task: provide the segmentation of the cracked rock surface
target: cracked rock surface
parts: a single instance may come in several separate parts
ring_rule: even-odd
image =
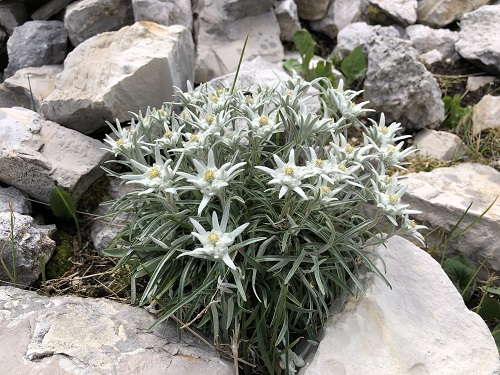
[[[181,341],[177,334],[176,325],[172,322],[163,323],[150,333],[146,330],[154,323],[155,317],[142,309],[104,299],[88,299],[76,297],[42,297],[33,292],[7,287],[0,287],[0,359],[2,374],[49,374],[53,375],[64,374],[100,375],[119,374],[157,375],[168,374],[232,374],[232,365],[222,359],[213,351],[191,334],[184,332]]]

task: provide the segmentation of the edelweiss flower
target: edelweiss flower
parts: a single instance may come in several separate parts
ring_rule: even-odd
[[[145,191],[139,193],[139,195],[147,194],[156,191],[176,194],[176,190],[173,186],[174,179],[176,171],[179,166],[182,159],[182,155],[173,171],[169,165],[172,161],[171,159],[164,161],[163,157],[161,156],[158,143],[155,146],[155,163],[151,167],[142,164],[132,159],[130,160],[131,166],[144,173],[140,174],[131,174],[119,176],[123,179],[128,180],[127,184],[138,184],[147,188]]]
[[[217,260],[221,259],[229,267],[234,270],[236,270],[236,266],[228,253],[237,249],[234,246],[230,251],[229,247],[233,244],[235,240],[244,230],[250,223],[246,223],[240,226],[231,232],[227,233],[226,232],[229,216],[229,203],[226,204],[220,224],[219,225],[217,213],[213,211],[212,218],[212,230],[208,233],[194,218],[189,218],[196,231],[191,233],[194,236],[200,241],[203,247],[192,250],[179,255],[179,257],[186,255]]]
[[[238,175],[243,172],[243,169],[237,169],[246,164],[246,162],[241,162],[231,166],[231,163],[225,163],[219,168],[216,167],[212,150],[210,150],[208,154],[208,163],[207,165],[195,159],[194,158],[193,163],[199,175],[193,175],[179,171],[177,174],[183,177],[202,193],[203,197],[198,210],[198,215],[200,215],[212,197],[216,195],[222,188],[228,186],[228,182],[235,178]]]
[[[395,215],[406,215],[419,213],[419,211],[407,209],[410,204],[401,204],[401,198],[409,187],[406,185],[398,185],[398,179],[393,179],[387,186],[385,192],[380,191],[376,182],[372,180],[372,186],[374,187],[375,197],[377,207],[381,208],[391,222],[396,226],[398,225],[395,219]]]
[[[181,135],[181,132],[184,127],[184,125],[180,127],[178,121],[174,118],[172,118],[170,127],[167,122],[164,122],[164,132],[162,137],[157,139],[157,143],[161,146],[168,150],[172,148],[177,146]]]
[[[409,219],[409,218],[408,214],[405,214],[402,219],[401,230],[403,234],[404,234],[410,235],[418,239],[424,246],[425,242],[423,235],[418,231],[422,229],[427,229],[427,227],[423,225],[419,225],[413,220]]]
[[[261,166],[254,167],[267,173],[274,178],[267,183],[270,184],[281,185],[279,194],[279,198],[282,198],[288,190],[292,190],[306,200],[308,199],[305,193],[301,187],[302,183],[301,182],[305,176],[303,168],[295,165],[294,149],[293,148],[290,152],[288,163],[285,164],[277,155],[273,155],[277,168],[276,170]]]
[[[106,135],[106,139],[103,141],[108,144],[111,148],[110,152],[113,152],[115,156],[121,154],[129,157],[132,156],[133,151],[136,146],[139,145],[139,148],[145,151],[148,150],[147,147],[143,146],[141,143],[143,136],[138,137],[137,132],[135,128],[135,123],[132,123],[132,127],[128,129],[122,128],[119,121],[116,119],[116,128],[114,127],[108,122],[108,124],[116,137],[116,140],[111,137],[110,135]]]

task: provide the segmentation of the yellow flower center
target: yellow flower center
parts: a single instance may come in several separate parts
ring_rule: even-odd
[[[398,203],[400,198],[396,195],[394,194],[390,194],[389,197],[389,201],[392,203]]]
[[[217,90],[216,90],[219,95],[221,95],[223,93],[223,89],[219,87]]]
[[[167,131],[164,133],[164,137],[166,138],[170,138],[172,137],[172,133],[171,131]]]
[[[388,145],[387,148],[387,149],[389,152],[393,152],[397,149],[392,145]]]
[[[386,176],[385,178],[385,182],[387,183],[391,183],[393,180],[394,179],[390,176]]]
[[[325,162],[321,159],[317,159],[315,162],[315,165],[318,167],[322,167],[324,163]]]
[[[127,135],[129,135],[133,134],[133,131],[129,129],[126,130]]]
[[[284,169],[285,174],[289,176],[292,176],[294,171],[292,167],[288,166],[287,165]]]
[[[345,171],[346,170],[346,166],[344,164],[340,164],[339,166],[338,164],[338,169],[342,171]]]
[[[214,115],[212,114],[208,114],[205,116],[205,120],[209,123],[212,123],[214,120]]]
[[[266,116],[262,116],[261,118],[260,116],[259,123],[262,127],[263,126],[268,124],[269,122],[268,118]]]
[[[157,167],[153,167],[149,169],[148,174],[150,179],[152,179],[156,177],[160,174],[160,172]]]
[[[348,144],[347,144],[345,148],[345,151],[348,153],[352,153],[354,151],[354,147],[352,145]]]
[[[210,242],[214,244],[218,242],[219,240],[220,239],[218,234],[214,232],[210,232],[207,237]]]
[[[197,135],[196,134],[192,134],[189,139],[191,143],[192,142],[197,142],[199,139]]]
[[[191,117],[190,113],[185,112],[183,115],[183,117],[185,120],[189,120]]]
[[[159,115],[163,117],[163,116],[167,115],[166,114],[165,110],[161,109],[157,111]]]
[[[123,139],[118,139],[116,142],[117,145],[123,145],[124,143]]]
[[[416,227],[416,223],[415,220],[409,220],[409,222],[410,226],[414,228]]]
[[[215,102],[219,99],[218,98],[216,94],[212,94],[210,97],[210,100],[214,102]]]
[[[323,193],[327,193],[331,192],[331,188],[329,186],[325,185],[323,185],[322,187],[321,185],[321,190]]]
[[[215,179],[215,175],[213,171],[210,169],[208,169],[204,172],[203,177],[205,181],[211,181]]]
[[[246,96],[245,99],[245,103],[252,103],[253,101],[253,97],[249,96]]]
[[[381,129],[380,129],[383,134],[388,134],[388,128],[384,126],[382,126]]]

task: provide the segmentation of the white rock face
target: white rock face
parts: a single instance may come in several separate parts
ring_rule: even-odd
[[[16,212],[0,212],[0,244],[7,244],[2,252],[2,258],[12,275],[14,275],[12,264],[15,264],[17,285],[26,287],[38,279],[41,272],[41,258],[45,265],[52,255],[56,244],[50,237],[56,230],[55,225],[37,225],[31,216],[23,215]],[[3,282],[16,283],[8,275],[4,267],[0,266],[0,286]],[[13,236],[15,260],[13,263],[11,245],[12,233]],[[11,218],[15,222],[13,233],[11,229]]]
[[[274,12],[270,11],[262,14],[246,17],[239,19],[229,18],[221,3],[215,2],[195,10],[199,14],[197,44],[197,56],[195,82],[200,83],[206,82],[212,79],[232,72],[236,70],[244,44],[246,36],[249,36],[243,60],[248,61],[260,55],[269,62],[280,62],[284,55],[283,48],[280,38],[280,28]]]
[[[285,0],[281,1],[276,1],[275,6],[275,12],[280,28],[282,41],[293,41],[293,37],[296,32],[301,29],[301,25],[298,16],[297,6],[293,0]]]
[[[459,39],[455,45],[457,52],[466,59],[495,74],[500,75],[500,34],[499,30],[500,20],[500,4],[496,5],[484,6],[472,12],[465,14],[461,21],[461,29],[459,33]]]
[[[484,165],[469,163],[466,163],[447,168],[439,168],[432,171],[409,174],[403,183],[409,186],[408,190],[403,198],[404,203],[410,204],[413,208],[423,212],[415,218],[425,222],[429,229],[444,228],[448,232],[458,221],[469,205],[473,203],[467,215],[460,225],[459,229],[467,226],[484,212],[500,193],[500,173],[493,168]],[[489,211],[473,226],[460,236],[448,242],[446,248],[446,255],[451,256],[463,253],[477,264],[486,260],[485,264],[488,269],[497,273],[500,271],[500,200],[499,198]],[[428,237],[432,245],[433,237]]]
[[[500,96],[485,95],[473,108],[473,135],[479,135],[483,130],[490,129],[500,128]]]
[[[334,54],[338,54],[343,59],[349,55],[352,50],[358,46],[362,46],[365,56],[368,52],[367,45],[373,42],[373,40],[379,36],[386,36],[396,38],[401,37],[399,32],[394,26],[385,27],[378,25],[373,26],[363,22],[355,22],[342,29],[338,34],[337,39],[337,44],[334,50]]]
[[[415,23],[417,19],[417,0],[389,0],[391,1],[383,0],[370,0],[371,3],[377,5],[380,9],[386,13],[391,17],[403,25],[410,25]]]
[[[459,136],[450,132],[431,130],[433,129],[424,129],[418,133],[413,137],[414,144],[418,149],[417,153],[424,156],[445,161],[450,161],[458,159],[459,157],[463,155],[464,149],[462,142]]]
[[[418,23],[422,23],[437,28],[447,25],[456,20],[460,20],[464,14],[480,7],[490,2],[487,0],[471,0],[467,1],[455,0],[422,0],[418,2],[418,7],[417,11],[418,17]]]
[[[428,53],[432,51],[438,51],[441,56],[440,60],[450,59],[453,60],[458,60],[459,56],[455,50],[455,44],[458,40],[458,33],[447,29],[436,29],[423,25],[411,25],[406,28],[406,34],[412,43],[413,47],[418,50],[420,54]]]
[[[466,79],[468,80],[467,81],[466,90],[471,91],[476,91],[480,88],[488,84],[493,84],[497,78],[493,76],[471,76]]]
[[[381,375],[413,375],[418,374],[463,375],[477,374],[488,375],[498,374],[500,370],[500,361],[495,343],[484,321],[476,314],[468,310],[455,287],[436,261],[423,251],[400,237],[389,239],[387,248],[379,247],[377,252],[383,259],[387,268],[386,277],[391,285],[392,290],[379,278],[370,275],[365,279],[366,295],[350,299],[342,312],[330,318],[325,330],[325,335],[312,362],[303,374],[309,375],[358,375],[362,374]]]
[[[41,106],[40,111],[48,119],[86,134],[107,126],[105,121],[114,122],[117,117],[120,121],[129,121],[131,117],[129,110],[136,113],[140,110],[145,112],[148,106],[159,107],[166,101],[171,101],[174,96],[173,85],[185,90],[187,80],[193,80],[194,48],[191,35],[188,29],[179,25],[169,27],[143,21],[123,28],[118,31],[99,34],[77,46],[68,56],[64,64],[64,69],[57,79],[56,88]]]
[[[257,1],[253,0],[223,0],[223,8],[226,13],[228,18],[235,20],[243,18],[250,16],[254,16],[266,13],[272,10],[274,4],[274,0],[261,0]],[[207,1],[206,6],[212,5]]]
[[[111,155],[102,149],[104,144],[77,132],[63,127],[53,122],[44,120],[35,112],[18,107],[0,109],[0,181],[26,191],[31,197],[49,203],[50,193],[55,184],[69,191],[75,200],[78,200],[94,181],[104,174],[100,167]]]
[[[336,0],[331,2],[325,17],[317,21],[311,21],[310,24],[311,28],[315,31],[321,32],[334,39],[340,31],[352,23],[361,21],[364,13],[369,3],[367,0]]]
[[[64,15],[64,25],[68,33],[69,39],[74,47],[93,36],[103,32],[119,30],[123,26],[134,24],[134,18],[131,5],[130,0],[81,0],[72,3],[67,6]]]
[[[7,188],[0,188],[0,212],[10,212],[12,207],[12,211],[20,214],[29,215],[31,212],[31,202],[26,198],[29,198],[27,194],[18,189],[11,186]]]
[[[10,77],[18,70],[27,67],[37,67],[47,65],[61,64],[66,57],[67,35],[62,21],[29,21],[15,28],[7,43],[7,47],[9,63],[4,72],[4,78]]]
[[[193,18],[190,0],[132,0],[133,15],[136,22],[139,21],[151,21],[165,26],[178,25],[182,25],[192,31],[193,25]]]
[[[61,73],[63,69],[63,65],[46,65],[41,67],[33,67],[20,69],[12,76],[4,81],[5,86],[14,93],[24,96],[23,101],[31,102],[32,97],[36,109],[40,108],[42,101],[49,96],[55,88],[56,78],[57,74]]]
[[[441,92],[436,80],[417,59],[417,53],[409,41],[397,38],[383,37],[377,37],[369,48],[368,59],[368,66],[364,88],[364,99],[370,101],[372,108],[384,112],[388,121],[401,122],[406,129],[436,128],[444,121],[444,105],[441,98]]]
[[[331,1],[332,0],[316,0],[312,1],[308,0],[295,0],[296,4],[297,4],[299,17],[302,19],[311,21],[318,20],[322,19],[326,14]]]
[[[211,374],[226,375],[233,374],[232,364],[220,359],[217,354],[188,332],[184,332],[180,341],[178,337],[176,325],[172,320],[162,324],[152,332],[147,332],[147,328],[154,324],[155,318],[145,310],[104,299],[98,299],[71,297],[41,297],[35,293],[14,288],[0,287],[0,360],[5,374],[81,374],[104,375],[114,374],[127,375],[160,375],[177,374],[188,375]]]

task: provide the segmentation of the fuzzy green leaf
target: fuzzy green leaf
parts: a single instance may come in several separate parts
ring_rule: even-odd
[[[460,255],[455,257],[447,259],[446,260],[443,265],[443,269],[462,295],[465,302],[468,302],[472,296],[474,289],[474,282],[470,282],[475,276],[475,267],[464,255]],[[466,292],[464,289],[467,287]],[[466,286],[469,284],[469,287]]]
[[[357,46],[357,47],[353,49],[351,53],[342,61],[341,65],[341,69],[342,73],[346,76],[346,85],[349,86],[355,81],[362,77],[365,73],[367,69],[367,61],[362,50],[361,46]]]
[[[57,217],[64,219],[71,219],[76,217],[76,207],[73,199],[69,193],[62,189],[56,186],[55,185],[51,192],[50,197],[50,203],[53,214]]]

